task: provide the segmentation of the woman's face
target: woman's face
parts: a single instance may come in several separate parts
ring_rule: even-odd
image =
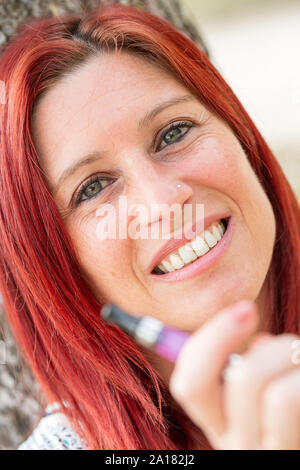
[[[264,291],[265,281],[272,255],[275,237],[275,220],[271,205],[240,144],[229,127],[209,111],[187,88],[166,72],[132,54],[122,52],[117,55],[108,54],[92,58],[78,70],[65,77],[43,96],[37,106],[33,119],[34,139],[48,183],[74,245],[80,263],[92,290],[100,302],[108,301],[139,315],[151,315],[172,326],[193,332],[212,315],[228,304],[243,299],[259,300]],[[170,254],[180,254],[178,249],[192,239],[178,241],[180,245],[163,248],[179,232],[198,222],[197,205],[205,219],[203,228],[209,228],[223,218],[230,217],[228,228],[221,239],[204,254],[184,267],[174,270],[169,274],[150,274],[154,267],[164,261],[171,261]],[[169,207],[176,204],[182,213],[188,205],[194,209],[189,219],[168,217],[166,212],[152,212],[155,207]],[[121,220],[128,236],[102,235],[111,225],[115,216],[118,230]],[[128,227],[135,222],[137,228],[149,229],[149,237],[129,236]],[[155,113],[147,119],[143,119],[146,114],[167,102],[180,97],[189,97]],[[171,220],[167,236],[151,237],[165,220]],[[78,190],[92,175],[96,178],[79,195]],[[166,133],[169,123],[186,123]],[[130,215],[129,209],[140,203],[141,211]],[[80,164],[81,158],[93,152],[93,157]],[[100,208],[108,206],[115,211],[100,212]],[[187,248],[184,254],[193,256],[194,251]],[[75,166],[75,171],[64,173]],[[204,233],[200,230],[193,237]]]

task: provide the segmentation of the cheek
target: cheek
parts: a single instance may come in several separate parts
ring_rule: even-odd
[[[221,138],[209,137],[203,142],[199,141],[194,148],[192,157],[187,161],[183,162],[182,169],[183,177],[192,180],[195,186],[199,188],[199,199],[209,191],[214,190],[214,201],[217,195],[231,207],[239,228],[239,234],[251,243],[252,248],[257,255],[257,267],[261,266],[261,269],[266,269],[270,261],[274,245],[276,230],[276,223],[272,206],[260,182],[250,164],[246,155],[237,139],[225,132]]]
[[[258,179],[248,160],[246,155],[237,139],[225,131],[220,137],[206,137],[204,141],[199,140],[193,148],[191,158],[182,162],[182,176],[193,181],[199,188],[203,187],[203,195],[208,190],[214,190],[219,193],[221,198],[230,200],[233,205],[240,209],[241,213],[246,217],[255,214],[256,218],[261,210],[264,216],[266,211],[270,216],[270,204]]]
[[[233,139],[230,140],[213,137],[205,137],[205,140],[199,139],[193,147],[191,157],[182,161],[181,170],[182,176],[192,180],[202,185],[206,189],[214,189],[226,195],[232,191],[236,192],[242,187],[249,171],[246,157],[238,143]]]
[[[96,215],[96,210],[91,213],[80,220],[80,216],[75,223],[69,224],[68,229],[80,264],[88,278],[98,283],[102,284],[107,279],[113,282],[114,279],[118,280],[124,277],[128,271],[130,266],[130,261],[129,256],[130,252],[130,248],[126,239],[100,239],[103,234],[103,223]]]

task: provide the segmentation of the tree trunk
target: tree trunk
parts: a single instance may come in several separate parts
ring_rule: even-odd
[[[21,354],[18,354],[14,339],[0,304],[0,434],[0,449],[14,449],[26,438],[39,419],[41,411],[40,388],[34,379]],[[95,7],[99,4],[99,0],[9,0],[0,0],[0,45],[8,41],[13,35],[18,24],[30,17],[55,16],[65,13],[75,13]],[[196,26],[185,15],[180,5],[180,0],[102,0],[102,4],[120,3],[134,6],[162,17],[174,24],[180,31],[189,37],[208,55],[208,51]]]
[[[66,12],[77,12],[95,7],[100,3],[105,4],[120,3],[133,6],[150,12],[166,19],[172,23],[182,32],[192,39],[208,55],[208,50],[203,40],[199,31],[192,21],[186,15],[181,6],[181,0],[52,0],[0,0],[0,45],[4,43],[13,35],[18,23],[32,16],[37,17],[44,15],[56,16]]]

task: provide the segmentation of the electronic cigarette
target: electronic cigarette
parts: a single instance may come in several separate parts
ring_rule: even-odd
[[[149,316],[138,317],[130,314],[114,304],[105,304],[101,310],[101,316],[106,322],[117,326],[135,340],[139,344],[153,350],[163,357],[173,362],[175,362],[180,351],[185,342],[190,336],[190,334],[174,328],[165,325],[157,319]],[[229,357],[225,366],[238,361],[241,357],[240,355],[233,353]],[[222,378],[225,378],[225,368],[223,371]]]
[[[101,314],[102,318],[109,323],[115,324],[119,327],[131,337],[139,344],[153,350],[160,355],[173,362],[175,362],[181,348],[190,335],[180,330],[165,326],[161,321],[150,316],[137,317],[129,314],[114,304],[107,304],[102,307]]]

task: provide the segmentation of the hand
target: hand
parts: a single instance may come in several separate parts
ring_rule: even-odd
[[[251,301],[242,301],[221,310],[190,337],[181,350],[170,378],[170,392],[194,423],[198,425],[205,434],[214,448],[220,450],[234,449],[244,450],[249,449],[278,450],[289,449],[300,450],[300,337],[293,334],[267,335],[263,341],[255,341],[262,335],[256,333],[247,351],[241,355],[243,360],[229,369],[229,376],[222,382],[221,375],[229,355],[234,352],[238,352],[240,347],[255,333],[259,321],[259,317],[256,304]],[[244,318],[237,318],[239,313],[244,314]]]

